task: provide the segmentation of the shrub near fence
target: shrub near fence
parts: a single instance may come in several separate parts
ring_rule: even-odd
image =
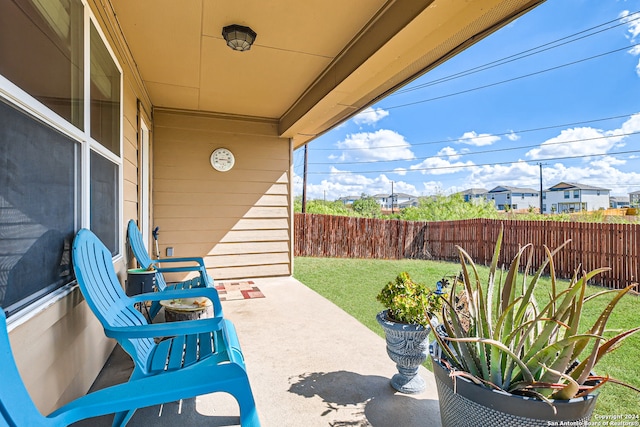
[[[489,264],[500,227],[504,225],[504,239],[500,263],[508,264],[522,244],[532,243],[534,247],[532,266],[536,269],[545,259],[544,244],[552,250],[571,238],[570,243],[554,257],[557,276],[561,278],[570,278],[578,266],[587,271],[600,267],[610,267],[611,271],[599,275],[590,282],[611,288],[621,288],[638,281],[639,262],[640,229],[637,224],[622,224],[478,219],[434,222],[389,220],[310,214],[295,214],[294,235],[294,252],[295,256],[353,258],[401,259],[432,259],[459,262],[456,245],[465,249],[477,264]]]

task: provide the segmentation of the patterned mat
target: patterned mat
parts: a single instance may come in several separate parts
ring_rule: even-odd
[[[253,281],[240,281],[236,282],[216,282],[215,287],[218,291],[221,301],[240,300],[245,299],[264,298],[265,296]]]

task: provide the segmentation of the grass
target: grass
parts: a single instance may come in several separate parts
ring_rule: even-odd
[[[415,260],[383,260],[295,257],[295,278],[337,305],[380,336],[384,338],[384,332],[375,319],[376,314],[384,308],[376,299],[376,295],[388,281],[394,280],[398,273],[405,271],[416,281],[435,287],[435,283],[445,275],[457,274],[460,269],[457,263]],[[640,332],[625,340],[620,348],[603,358],[596,367],[597,374],[610,376],[640,389]],[[640,415],[640,394],[618,385],[607,384],[602,387],[595,411],[595,415]],[[640,297],[633,295],[626,295],[618,305],[612,314],[608,324],[609,328],[615,331],[627,330],[640,325]],[[609,295],[589,302],[594,306],[584,312],[584,323],[593,323],[610,298]],[[547,278],[543,278],[535,297],[540,301],[545,300],[550,283]],[[603,290],[599,287],[589,286],[589,294]],[[488,275],[488,268],[480,267],[481,274]],[[431,369],[430,364],[426,363],[426,368]]]

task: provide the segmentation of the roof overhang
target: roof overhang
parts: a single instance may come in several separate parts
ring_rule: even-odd
[[[290,0],[227,2],[196,0],[185,2],[149,0],[110,0],[113,11],[154,107],[216,113],[225,115],[276,120],[280,136],[293,139],[296,148],[322,134],[542,3],[545,0],[318,0],[308,1]],[[234,23],[251,27],[258,35],[252,49],[243,53],[227,48],[221,33],[223,27]]]

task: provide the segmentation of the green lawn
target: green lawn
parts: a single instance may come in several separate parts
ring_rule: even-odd
[[[444,275],[458,274],[459,264],[434,261],[410,260],[380,260],[295,257],[294,276],[307,286],[325,297],[350,314],[373,331],[383,337],[384,333],[375,320],[376,314],[384,308],[376,300],[376,295],[387,282],[395,279],[398,273],[405,271],[417,282],[422,282],[435,287],[435,283]],[[624,341],[621,347],[613,353],[606,356],[597,366],[597,374],[605,374],[640,388],[640,332]],[[640,414],[640,394],[618,385],[606,384],[601,389],[596,408],[596,415],[613,415]],[[628,295],[618,304],[608,323],[609,328],[615,330],[626,330],[640,325],[640,300],[638,296]],[[585,323],[593,323],[600,312],[606,305],[608,297],[602,297],[592,301],[593,308],[584,312]],[[535,295],[540,301],[544,301],[549,285],[549,281],[544,278]],[[589,289],[590,294],[603,289],[594,286]],[[488,275],[488,269],[481,266],[481,274]],[[430,364],[424,364],[427,368],[431,369]]]

